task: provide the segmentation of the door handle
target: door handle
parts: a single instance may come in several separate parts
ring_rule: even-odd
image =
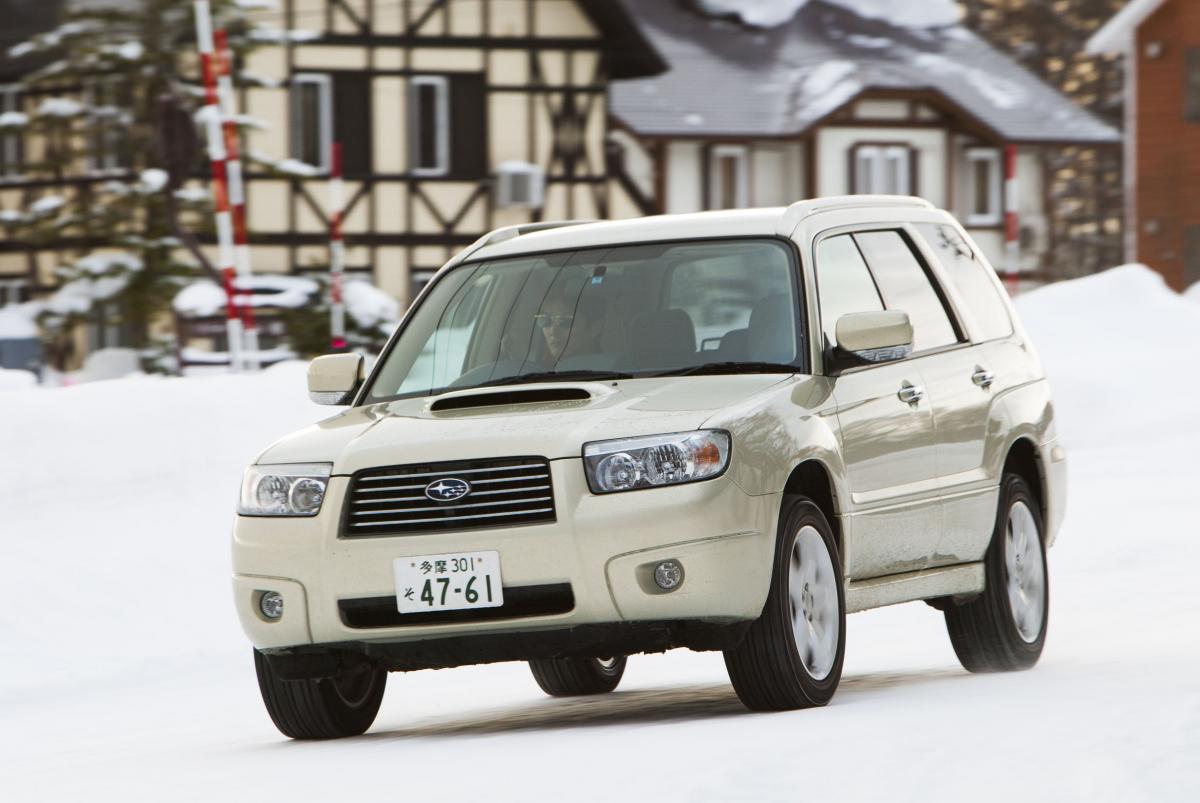
[[[976,365],[976,370],[971,376],[973,383],[982,388],[987,388],[994,382],[994,373]]]
[[[910,405],[917,404],[924,396],[924,391],[922,387],[913,385],[911,383],[905,382],[897,393],[898,398],[903,402]]]

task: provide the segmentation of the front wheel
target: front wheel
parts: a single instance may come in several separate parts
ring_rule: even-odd
[[[556,697],[590,695],[610,692],[616,689],[623,675],[627,660],[624,655],[605,658],[570,658],[536,659],[529,661],[531,671],[538,684],[546,694]]]
[[[985,556],[985,588],[981,595],[967,604],[951,605],[945,609],[945,621],[954,650],[964,668],[972,672],[1026,670],[1037,663],[1045,644],[1049,604],[1048,577],[1040,509],[1027,481],[1015,474],[1005,474],[1001,484],[998,512],[993,537]]]
[[[261,695],[272,721],[283,734],[294,739],[331,739],[362,734],[371,726],[380,707],[387,679],[387,671],[364,664],[331,678],[300,680],[284,680],[277,675],[264,655],[256,649],[254,659]]]
[[[739,699],[750,709],[768,711],[787,710],[825,705],[832,697],[840,681],[845,645],[845,603],[840,561],[831,526],[819,508],[807,498],[795,497],[786,500],[781,514],[771,587],[761,617],[755,621],[740,645],[723,653],[729,675]]]

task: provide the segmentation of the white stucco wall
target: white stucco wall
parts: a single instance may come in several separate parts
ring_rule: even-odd
[[[939,207],[946,204],[945,172],[947,135],[942,129],[917,128],[829,127],[817,131],[816,152],[817,193],[821,196],[846,194],[850,192],[849,154],[855,144],[869,142],[887,142],[906,143],[917,149],[917,193]]]
[[[666,150],[666,199],[665,208],[668,213],[686,213],[700,211],[704,208],[702,197],[702,182],[701,165],[702,147],[699,142],[685,141],[668,143]]]

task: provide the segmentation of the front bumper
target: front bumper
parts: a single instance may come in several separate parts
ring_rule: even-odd
[[[634,652],[640,637],[648,650],[707,643],[702,639],[662,636],[662,628],[644,627],[646,623],[751,621],[760,614],[769,586],[779,495],[749,496],[726,476],[693,484],[596,496],[589,492],[579,458],[550,461],[558,521],[552,523],[389,537],[339,539],[339,523],[349,478],[332,477],[321,514],[310,519],[238,517],[233,542],[235,604],[243,628],[255,646],[266,651],[308,645],[389,645],[387,662],[399,668],[404,654],[416,655],[421,643],[490,634],[540,633],[546,642],[554,641],[549,632],[569,633],[582,626],[639,623],[639,627],[622,631],[623,652]],[[400,617],[347,617],[347,608],[394,596],[393,560],[401,556],[499,550],[505,589],[523,587],[569,589],[570,603],[508,618],[470,619],[433,624],[408,624]],[[681,561],[686,573],[682,587],[665,594],[652,584],[647,567],[669,558]],[[485,662],[490,654],[508,655],[504,649],[461,650],[462,658],[444,644],[433,665]],[[265,590],[283,594],[284,614],[270,621],[259,612],[258,600]],[[515,646],[521,639],[506,636]]]

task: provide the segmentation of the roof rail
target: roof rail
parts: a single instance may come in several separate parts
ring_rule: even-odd
[[[914,196],[890,195],[873,195],[866,194],[833,196],[799,201],[788,206],[783,215],[782,222],[789,225],[793,228],[808,216],[816,213],[844,209],[890,207],[905,207],[935,209],[935,205],[924,199]]]
[[[495,229],[481,237],[461,251],[447,263],[446,268],[459,264],[476,252],[488,246],[504,242],[523,235],[551,229],[597,222],[596,220],[578,219],[576,220],[546,221],[512,225]]]

